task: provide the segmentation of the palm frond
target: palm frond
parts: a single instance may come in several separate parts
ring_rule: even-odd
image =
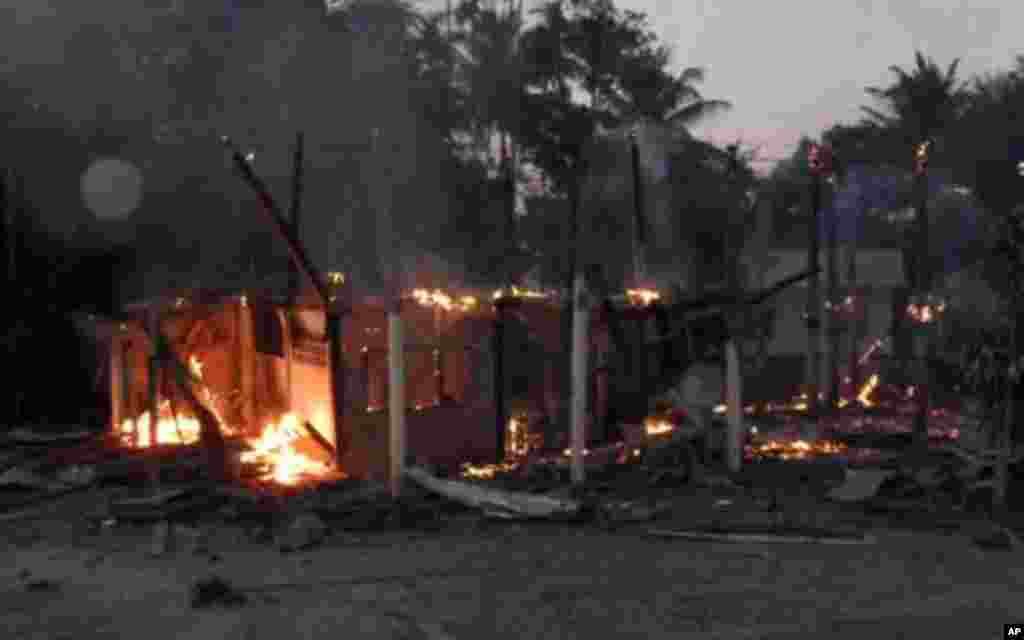
[[[686,126],[691,125],[698,121],[721,114],[731,109],[732,105],[729,101],[721,100],[702,100],[677,109],[668,116],[667,121],[674,125],[681,125]]]

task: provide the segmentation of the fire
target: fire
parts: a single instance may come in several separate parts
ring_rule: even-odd
[[[289,413],[281,417],[278,422],[267,425],[259,437],[247,439],[251,450],[241,454],[240,462],[260,465],[268,469],[263,477],[281,484],[295,484],[307,475],[322,475],[329,470],[327,465],[305,455],[296,449],[295,444],[306,435],[297,416]],[[156,442],[151,439],[151,417],[149,411],[143,412],[136,420],[126,419],[119,426],[119,435],[124,445],[142,448],[148,448],[157,445],[192,445],[200,441],[201,425],[196,417],[178,415],[173,411],[169,400],[164,399],[159,402],[156,420]],[[214,414],[226,435],[234,435],[237,431],[223,419],[217,409],[218,398],[207,386],[201,389],[200,400]],[[188,359],[189,370],[199,380],[203,379],[203,362],[193,354]]]
[[[141,448],[147,448],[155,444],[162,445],[173,444],[190,445],[199,441],[201,429],[199,421],[193,417],[174,416],[171,411],[170,403],[165,400],[160,403],[158,407],[159,414],[156,424],[156,442],[151,442],[151,417],[148,411],[142,413],[137,420],[126,419],[122,423],[120,429],[121,439],[127,444],[135,444]]]
[[[545,299],[550,297],[550,295],[546,293],[527,289],[522,289],[513,285],[509,290],[503,289],[496,290],[492,296],[492,299],[496,301],[504,297],[515,297],[524,298]]]
[[[862,387],[858,394],[856,399],[862,406],[867,408],[874,406],[874,402],[870,400],[870,396],[879,385],[879,378],[878,374],[872,374],[866,383]]]
[[[500,464],[493,464],[481,465],[463,464],[461,473],[462,477],[469,479],[493,479],[497,474],[502,473],[510,472],[516,469],[518,465],[511,463],[504,463]]]
[[[766,442],[748,447],[748,453],[762,457],[776,457],[783,460],[802,459],[815,455],[834,455],[846,451],[847,447],[843,443],[826,440],[822,440],[809,442],[804,440],[785,441],[770,440]]]
[[[526,455],[529,450],[529,435],[527,425],[527,420],[525,416],[514,416],[509,419],[506,437],[506,455],[513,458],[520,458]]]
[[[328,471],[328,466],[297,451],[294,445],[304,436],[299,420],[294,414],[287,413],[276,423],[268,424],[258,438],[248,441],[252,449],[241,454],[241,462],[245,463],[265,465],[271,469],[266,477],[280,484],[288,485],[295,484],[305,475],[322,475]]]
[[[457,310],[462,311],[468,311],[473,309],[478,305],[478,300],[473,296],[463,296],[456,298],[449,295],[438,289],[432,291],[418,287],[411,292],[411,297],[420,305],[426,307],[437,308],[447,311]]]
[[[659,292],[652,289],[641,288],[637,289],[626,289],[627,297],[630,303],[636,306],[648,306],[659,300],[661,296]]]
[[[666,420],[650,418],[645,421],[645,431],[647,436],[656,436],[670,433],[675,430],[675,426],[670,422]]]

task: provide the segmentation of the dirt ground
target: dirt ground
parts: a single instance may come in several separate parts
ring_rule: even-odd
[[[73,500],[36,519],[0,522],[0,615],[5,637],[14,640],[184,639],[379,638],[446,640],[493,638],[858,638],[998,638],[1005,623],[1024,619],[1024,553],[979,550],[961,533],[946,534],[873,528],[874,544],[844,546],[812,544],[716,544],[652,538],[645,533],[649,525],[631,525],[610,533],[590,525],[540,524],[485,524],[471,518],[459,518],[438,532],[334,533],[322,547],[286,555],[249,538],[239,529],[219,526],[210,542],[213,557],[179,550],[156,559],[148,555],[153,537],[149,527],[116,526],[105,533],[84,535],[69,523]],[[247,594],[248,603],[234,608],[192,609],[189,596],[191,584],[216,574]]]

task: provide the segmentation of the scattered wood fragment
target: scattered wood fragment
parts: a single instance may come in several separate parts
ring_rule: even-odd
[[[541,494],[528,494],[484,487],[464,482],[439,479],[420,467],[406,469],[405,475],[426,489],[467,506],[480,509],[487,515],[503,519],[549,519],[570,517],[580,513],[581,505],[577,500],[557,498]]]
[[[18,445],[50,445],[76,443],[80,443],[98,436],[96,431],[80,430],[49,433],[36,431],[25,428],[18,428],[4,434],[2,439],[8,443]]]
[[[650,529],[647,533],[658,537],[679,538],[693,541],[708,542],[761,544],[774,544],[779,543],[849,545],[871,544],[876,541],[872,535],[864,535],[859,537],[839,536],[783,535],[771,534],[737,533],[655,529]]]

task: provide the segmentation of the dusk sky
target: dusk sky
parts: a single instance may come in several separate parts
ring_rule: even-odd
[[[745,145],[764,145],[759,154],[765,159],[789,155],[802,134],[816,135],[836,121],[854,122],[860,118],[859,105],[870,103],[863,88],[888,84],[894,76],[887,70],[891,64],[912,68],[914,49],[919,49],[944,68],[955,58],[961,57],[960,76],[965,79],[977,74],[1010,67],[1016,54],[1024,54],[1020,28],[1024,21],[1024,3],[1001,0],[916,0],[912,2],[872,0],[778,0],[758,3],[749,0],[616,0],[617,7],[646,12],[655,31],[673,48],[675,67],[702,66],[708,74],[701,90],[706,97],[733,101],[733,110],[698,127],[694,133],[722,144],[740,137]]]

